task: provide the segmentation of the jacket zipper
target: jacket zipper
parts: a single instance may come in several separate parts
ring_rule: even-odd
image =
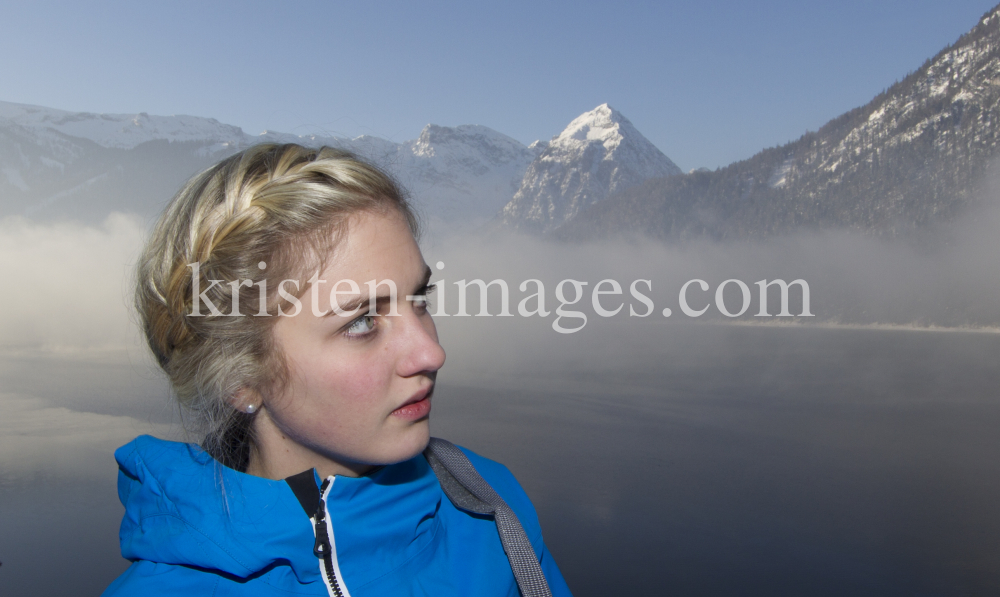
[[[328,477],[323,483],[320,489],[320,498],[315,518],[315,532],[314,555],[319,559],[321,572],[325,579],[329,594],[333,597],[350,597],[350,594],[346,591],[346,587],[342,587],[337,576],[337,566],[335,560],[336,556],[334,544],[331,540],[332,525],[328,530],[326,506],[326,499],[334,477]]]

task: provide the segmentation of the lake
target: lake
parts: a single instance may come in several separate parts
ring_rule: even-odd
[[[518,477],[536,505],[550,549],[576,595],[993,595],[1000,589],[1000,334],[684,323],[637,325],[610,321],[593,323],[577,338],[495,321],[441,321],[442,343],[451,350],[434,397],[432,432],[506,464]],[[181,432],[163,384],[142,359],[114,354],[7,354],[0,362],[0,410],[4,453],[0,459],[0,595],[96,595],[127,565],[118,556],[117,531],[122,511],[116,497],[113,447],[147,430],[175,436]]]

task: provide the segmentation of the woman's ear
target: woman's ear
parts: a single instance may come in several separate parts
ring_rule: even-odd
[[[229,401],[232,407],[242,412],[249,414],[253,414],[259,411],[263,403],[262,399],[258,392],[249,388],[241,387],[233,394]]]

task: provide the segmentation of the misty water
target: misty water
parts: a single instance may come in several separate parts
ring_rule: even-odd
[[[492,320],[474,322],[476,342],[462,340],[462,323],[441,321],[442,343],[451,350],[435,394],[431,431],[509,465],[536,504],[547,543],[576,595],[982,595],[1000,591],[1000,436],[1000,334],[869,329],[840,329],[680,323],[635,324],[612,320],[594,322],[578,336],[567,337]],[[0,595],[83,595],[99,593],[127,564],[118,556],[117,531],[122,512],[114,487],[116,468],[110,451],[136,433],[181,434],[164,385],[143,359],[134,356],[7,354],[0,363],[5,452],[0,458]]]

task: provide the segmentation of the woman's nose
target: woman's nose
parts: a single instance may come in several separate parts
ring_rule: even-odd
[[[404,352],[399,363],[399,374],[404,377],[425,373],[433,373],[442,367],[446,358],[445,352],[439,342],[433,320],[427,317],[404,317],[408,320],[406,326]]]

